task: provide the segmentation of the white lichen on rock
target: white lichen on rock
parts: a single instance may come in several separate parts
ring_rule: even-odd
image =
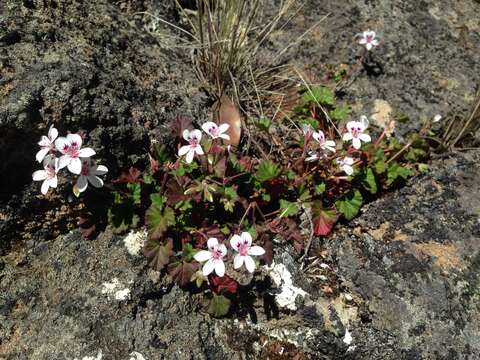
[[[130,354],[130,356],[131,356],[129,360],[146,360],[146,358],[141,354],[135,351]]]
[[[96,357],[94,356],[86,356],[81,358],[80,360],[102,360],[103,356],[102,352],[103,351],[99,350]],[[78,358],[74,358],[74,360],[79,360]]]
[[[291,310],[297,310],[296,301],[297,297],[300,296],[304,297],[307,293],[302,289],[293,285],[292,275],[288,270],[285,265],[280,263],[276,265],[275,261],[271,266],[267,267],[267,271],[275,284],[281,291],[274,296],[279,307],[284,308]]]
[[[102,294],[105,294],[110,299],[112,298],[116,300],[121,301],[128,300],[130,297],[130,289],[126,288],[121,289],[122,286],[117,278],[113,278],[111,282],[106,282],[102,284],[103,288],[102,290]]]
[[[142,229],[138,231],[131,230],[129,234],[125,237],[123,241],[126,248],[129,254],[133,256],[138,256],[140,253],[147,239],[148,235],[146,229]]]

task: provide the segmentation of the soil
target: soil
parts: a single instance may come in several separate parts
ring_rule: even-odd
[[[351,223],[339,225],[333,237],[315,240],[305,269],[301,271],[296,252],[288,247],[276,249],[275,264],[282,264],[292,274],[293,284],[307,293],[288,310],[268,305],[280,290],[273,283],[263,299],[253,299],[246,314],[233,314],[225,319],[214,319],[205,313],[202,297],[168,285],[147,267],[144,258],[128,254],[121,237],[107,229],[91,240],[84,239],[76,228],[76,218],[82,207],[63,183],[55,194],[40,197],[38,184],[31,181],[31,173],[39,167],[35,161],[36,143],[52,123],[62,132],[83,132],[86,142],[98,152],[96,158],[109,166],[108,181],[130,165],[145,166],[152,141],[169,144],[169,121],[176,116],[188,116],[201,123],[210,118],[211,99],[205,94],[192,68],[188,51],[176,45],[170,36],[179,34],[150,15],[159,16],[179,26],[184,26],[171,1],[145,1],[5,0],[0,3],[0,153],[5,154],[0,166],[0,359],[474,359],[480,355],[480,292],[479,151],[452,153],[431,163],[429,172],[413,179],[403,188],[395,190],[364,208],[361,215]],[[480,82],[480,26],[478,1],[309,0],[289,24],[274,33],[262,49],[262,56],[270,57],[290,44],[280,60],[314,72],[321,79],[324,65],[356,64],[363,53],[353,40],[355,34],[371,27],[383,38],[367,64],[338,95],[354,105],[354,114],[373,114],[375,101],[386,100],[397,115],[411,119],[405,124],[397,124],[400,135],[421,126],[423,120],[439,113],[446,119],[461,119],[471,106]],[[278,1],[266,1],[262,11],[271,16],[278,8]],[[118,283],[119,298],[105,290],[116,278]],[[264,269],[255,281],[263,283],[270,277]],[[327,14],[327,18],[305,36],[301,35]]]

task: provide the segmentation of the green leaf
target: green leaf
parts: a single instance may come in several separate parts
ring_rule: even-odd
[[[420,159],[426,156],[427,152],[424,149],[411,147],[405,155],[404,157],[405,159],[406,160],[410,162],[416,162]]]
[[[377,183],[375,175],[373,171],[370,167],[367,167],[362,173],[362,178],[361,180],[362,184],[366,190],[368,190],[371,194],[375,194],[378,190]]]
[[[112,206],[108,211],[108,220],[109,224],[113,226],[115,233],[123,233],[129,229],[137,226],[139,222],[139,217],[135,213],[135,207],[131,198],[122,197],[121,194],[117,193],[118,194],[114,194],[115,200],[114,204]]]
[[[131,196],[135,205],[140,205],[141,203],[141,184],[139,183],[129,183],[128,182],[127,187],[131,194]]]
[[[297,203],[288,201],[284,199],[280,199],[280,217],[286,217],[293,216],[299,213],[300,208],[299,207]]]
[[[255,224],[252,224],[247,230],[247,232],[251,235],[253,239],[256,239],[258,235]]]
[[[159,208],[163,208],[163,207],[166,202],[167,198],[164,196],[157,193],[153,193],[155,194],[150,194],[150,196],[151,204],[154,205],[158,206]]]
[[[315,185],[315,194],[318,195],[319,195],[325,192],[326,188],[326,184],[323,182],[317,185]]]
[[[295,172],[290,169],[289,169],[287,173],[287,179],[290,181],[294,180],[296,175]]]
[[[273,162],[269,160],[266,160],[260,164],[255,175],[256,179],[260,182],[265,182],[265,181],[273,179],[280,175],[281,171],[279,166]]]
[[[150,238],[156,239],[160,238],[170,225],[171,226],[175,224],[175,216],[174,212],[171,208],[167,207],[163,209],[157,205],[151,205],[147,211],[145,216],[145,220],[148,230]]]
[[[342,213],[347,220],[353,219],[358,213],[361,207],[363,200],[363,198],[359,190],[354,189],[335,202],[336,207],[340,213]]]
[[[144,249],[144,254],[148,260],[150,266],[156,270],[160,271],[166,267],[170,262],[170,258],[173,254],[173,245],[172,240],[169,240],[165,243],[161,242],[157,239],[150,239],[147,243]]]
[[[411,169],[401,166],[399,163],[395,162],[388,167],[387,183],[388,187],[397,182],[405,181],[409,177],[414,175],[414,173]]]
[[[260,118],[255,120],[255,122],[256,126],[260,128],[262,130],[268,132],[269,129],[272,124],[272,120],[270,118],[264,117],[260,117]]]
[[[224,316],[228,313],[230,308],[231,302],[229,299],[222,295],[215,295],[214,293],[213,297],[210,302],[207,309],[207,312],[211,315],[218,318]]]
[[[335,101],[334,94],[332,90],[328,88],[323,86],[315,87],[309,89],[303,94],[303,99],[305,103],[317,103],[329,105],[333,105]]]
[[[383,174],[387,169],[386,161],[387,159],[383,150],[379,149],[375,152],[374,157],[374,164],[375,172],[378,174]]]
[[[191,262],[193,259],[194,254],[195,256],[195,251],[192,245],[193,244],[187,243],[185,245],[184,243],[182,254],[184,260],[188,262]]]
[[[417,166],[419,171],[422,173],[424,173],[428,172],[429,168],[428,164],[420,163]]]
[[[336,108],[332,111],[328,112],[332,120],[339,122],[339,121],[343,121],[347,119],[351,112],[351,108],[347,105],[343,105],[341,106]]]
[[[319,120],[309,117],[307,118],[306,118],[301,121],[301,125],[310,125],[313,129],[318,130],[320,126]]]

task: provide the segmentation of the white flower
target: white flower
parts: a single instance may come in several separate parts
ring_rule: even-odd
[[[321,131],[317,131],[319,132],[313,132],[313,133],[312,137],[317,141],[318,141],[322,150],[326,150],[334,152],[336,151],[335,148],[336,145],[334,141],[330,140],[326,140],[325,137],[324,133]]]
[[[205,262],[202,269],[203,276],[207,276],[215,270],[215,272],[219,277],[223,277],[225,273],[225,266],[223,260],[227,253],[227,247],[223,244],[219,244],[217,238],[209,238],[207,242],[208,251],[204,250],[199,251],[194,255],[194,259],[199,262]]]
[[[39,170],[34,172],[32,176],[34,181],[43,181],[41,188],[41,193],[45,195],[48,191],[50,187],[56,188],[58,183],[57,174],[59,170],[59,160],[51,155],[44,158],[43,166],[44,164],[44,170]]]
[[[230,136],[229,135],[225,133],[229,128],[229,124],[223,123],[225,124],[217,125],[216,123],[212,122],[207,122],[202,125],[202,129],[208,134],[210,135],[212,139],[221,138],[225,139],[226,140],[230,140]]]
[[[252,238],[249,232],[242,232],[241,235],[233,235],[230,241],[230,244],[233,249],[238,252],[234,259],[234,268],[239,269],[244,263],[247,270],[251,273],[253,273],[255,269],[255,262],[251,256],[260,256],[265,254],[265,250],[259,246],[252,246]]]
[[[347,123],[346,127],[348,132],[343,135],[343,140],[346,141],[352,140],[353,147],[358,150],[361,146],[361,141],[366,142],[370,142],[371,138],[368,134],[364,134],[364,132],[368,127],[369,123],[366,116],[361,116],[360,121],[351,121]]]
[[[88,185],[88,182],[95,187],[99,188],[103,186],[103,180],[98,177],[98,175],[105,175],[108,171],[107,167],[100,165],[96,165],[91,159],[87,158],[81,158],[82,166],[81,172],[74,187],[74,193],[80,193],[85,191]]]
[[[55,151],[55,147],[54,143],[56,138],[58,137],[58,133],[57,129],[52,126],[54,125],[51,125],[48,132],[48,136],[43,136],[38,144],[41,148],[42,149],[38,151],[36,155],[36,160],[40,163],[41,163],[47,154],[52,151],[52,152]]]
[[[337,163],[342,170],[348,175],[352,175],[354,171],[352,166],[354,162],[353,158],[349,157],[346,157],[342,159],[336,159]]]
[[[319,160],[320,158],[318,152],[314,151],[309,151],[308,154],[309,156],[306,158],[305,159],[306,162],[314,162]]]
[[[76,174],[80,174],[82,169],[82,162],[80,158],[88,158],[95,155],[95,151],[90,148],[81,148],[82,144],[82,139],[80,135],[76,134],[69,134],[65,137],[60,137],[55,141],[55,145],[58,151],[59,151],[63,154],[59,160],[59,164],[60,170],[66,166],[71,173]]]
[[[443,117],[439,114],[438,114],[436,115],[435,115],[433,119],[433,123],[435,123],[439,122],[442,118]]]
[[[380,40],[376,39],[376,35],[375,31],[368,30],[358,34],[356,36],[360,38],[358,42],[361,45],[365,45],[365,46],[368,51],[375,47],[379,45],[379,41]]]
[[[186,155],[186,162],[190,164],[193,160],[195,154],[202,155],[204,154],[203,150],[200,144],[200,142],[202,135],[201,131],[197,129],[190,131],[187,128],[183,133],[183,138],[190,143],[187,145],[183,146],[179,149],[178,154],[180,156]]]

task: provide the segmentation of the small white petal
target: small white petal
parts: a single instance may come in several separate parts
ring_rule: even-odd
[[[48,137],[51,142],[53,142],[58,136],[58,131],[52,124],[51,126],[48,133]]]
[[[67,138],[63,137],[59,137],[61,138],[57,138],[54,144],[55,144],[56,149],[62,153],[64,155],[67,149],[70,145],[70,141]]]
[[[368,51],[372,49],[373,45],[371,43],[367,43],[366,46],[366,48]]]
[[[219,137],[226,140],[230,140],[230,136],[227,134],[220,134]]]
[[[181,156],[185,156],[183,155],[187,154],[191,147],[189,146],[191,145],[184,145],[186,146],[182,146],[178,151],[178,155]]]
[[[79,176],[76,183],[76,187],[77,187],[79,192],[84,192],[88,186],[87,177],[82,175],[83,176]]]
[[[32,175],[33,180],[36,181],[41,181],[47,179],[48,175],[46,171],[44,170],[36,170]]]
[[[215,265],[215,270],[216,274],[220,277],[223,277],[225,274],[225,266],[223,261],[221,260],[216,260],[214,261]]]
[[[239,269],[243,265],[244,261],[244,256],[242,256],[239,254],[237,254],[234,258],[234,267],[235,269]]]
[[[183,138],[187,141],[191,140],[190,139],[190,131],[187,129],[186,128],[183,132]]]
[[[247,270],[251,273],[253,273],[255,269],[255,262],[252,257],[248,256],[246,256],[244,260],[245,262],[245,266]]]
[[[89,175],[87,178],[88,180],[94,187],[99,188],[103,187],[103,180],[100,178],[94,175]]]
[[[227,249],[225,245],[226,244],[221,243],[223,244],[218,245],[218,249],[223,256],[225,256],[227,253]]]
[[[218,239],[213,237],[207,240],[207,247],[210,249],[215,248],[217,247],[219,243],[218,244]]]
[[[62,155],[59,159],[58,163],[58,167],[59,169],[63,169],[65,167],[70,163],[71,159],[72,158],[68,155]]]
[[[202,125],[201,127],[203,131],[210,135],[211,135],[210,130],[211,129],[215,129],[219,126],[213,122],[207,122],[203,124]]]
[[[353,135],[349,132],[342,135],[344,136],[342,137],[343,141],[349,141],[353,139]]]
[[[242,241],[242,238],[238,235],[233,235],[231,239],[230,240],[230,244],[233,249],[237,251],[239,250],[239,247]]]
[[[108,173],[108,168],[106,166],[102,165],[98,165],[97,167],[93,169],[92,173],[95,175],[106,175],[104,174]]]
[[[194,259],[199,262],[203,262],[208,260],[212,257],[212,253],[208,251],[204,250],[201,250],[194,255]]]
[[[196,129],[194,129],[194,130],[190,132],[190,138],[195,138],[199,141],[201,140],[202,136],[202,134],[200,130]]]
[[[344,164],[343,169],[348,176],[349,174],[349,176],[353,174],[354,171],[352,167],[348,165],[345,165]]]
[[[49,186],[53,188],[56,188],[58,184],[58,180],[57,176],[55,176],[51,178],[46,180],[47,181],[49,181]]]
[[[202,272],[204,276],[207,276],[212,273],[215,268],[215,263],[213,259],[209,259],[204,265],[202,269]]]
[[[77,148],[80,149],[82,144],[82,138],[80,135],[76,134],[68,134],[66,138],[70,143],[71,144],[75,143]]]
[[[188,164],[190,164],[193,160],[195,152],[195,150],[190,147],[188,153],[187,151],[186,157],[185,159]]]
[[[70,158],[70,161],[67,166],[68,170],[72,173],[77,175],[81,173],[82,167],[82,163],[80,159],[78,158]]]
[[[96,154],[96,152],[91,148],[84,148],[79,150],[79,155],[77,156],[84,158],[88,158]]]
[[[248,250],[248,254],[251,255],[256,256],[260,256],[265,254],[265,250],[262,247],[258,246],[253,246]]]
[[[361,146],[361,142],[360,139],[356,138],[353,138],[352,143],[353,147],[358,150],[358,148],[359,150]]]
[[[252,242],[252,237],[249,232],[242,232],[241,235],[241,237],[244,243],[246,240],[247,245],[250,246],[251,246]]]
[[[364,142],[371,142],[371,138],[370,135],[366,134],[365,135],[364,133],[359,135],[359,139]]]
[[[44,196],[48,191],[49,187],[49,180],[47,179],[45,180],[44,180],[41,186],[41,192]]]
[[[219,128],[220,133],[224,133],[229,129],[230,125],[226,123],[224,123],[220,125]]]
[[[40,150],[39,150],[36,155],[36,160],[40,163],[42,162],[45,157],[48,153],[49,152],[49,148],[44,148]]]
[[[199,155],[204,155],[204,152],[201,146],[199,145],[198,145],[194,148],[194,152],[195,152]]]

